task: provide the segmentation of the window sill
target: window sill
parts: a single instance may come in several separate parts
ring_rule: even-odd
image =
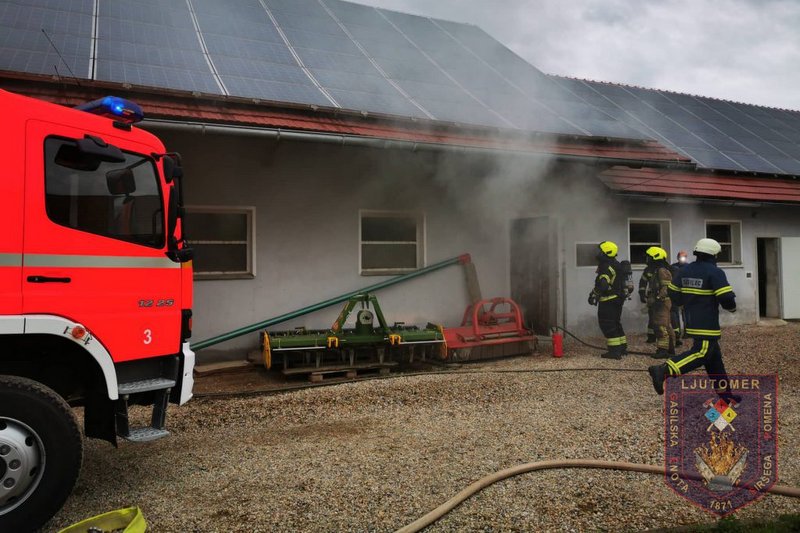
[[[374,270],[363,270],[359,273],[361,277],[362,276],[396,276],[403,275],[415,272],[419,270],[419,268],[414,268],[412,269],[396,269]]]
[[[233,273],[229,274],[221,273],[209,273],[207,274],[201,273],[199,274],[194,274],[194,281],[228,280],[242,280],[255,279],[255,275],[248,273]]]

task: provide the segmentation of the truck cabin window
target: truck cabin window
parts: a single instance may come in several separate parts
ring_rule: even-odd
[[[154,162],[146,156],[129,152],[122,152],[125,161],[117,162],[104,161],[96,155],[80,151],[77,142],[58,138],[47,138],[45,142],[45,174],[46,210],[49,218],[55,223],[77,230],[156,248],[163,248],[165,240],[163,206],[158,176]]]

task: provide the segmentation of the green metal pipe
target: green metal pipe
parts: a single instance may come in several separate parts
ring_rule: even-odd
[[[357,294],[372,292],[404,282],[447,267],[453,265],[471,263],[470,254],[463,255],[439,262],[407,274],[401,275],[327,300],[247,326],[204,340],[192,344],[191,348],[196,351],[251,333],[285,322],[346,301]]]

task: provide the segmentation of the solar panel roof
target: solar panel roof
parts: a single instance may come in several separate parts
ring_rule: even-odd
[[[570,91],[581,95],[597,107],[602,108],[645,136],[653,138],[696,161],[700,167],[723,170],[799,175],[800,169],[800,112],[768,108],[698,96],[569,78],[552,77],[553,81]]]
[[[651,90],[546,75],[476,26],[405,14],[338,0],[102,0],[0,0],[0,70],[64,76],[231,96],[510,129],[573,135],[657,140],[695,160],[700,166],[727,170],[800,174],[800,113]]]

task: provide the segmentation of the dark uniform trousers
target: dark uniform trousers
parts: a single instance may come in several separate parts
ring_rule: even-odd
[[[681,308],[676,305],[672,305],[671,312],[671,323],[676,337],[679,341],[681,337],[681,317],[680,319],[681,312]]]
[[[627,345],[627,341],[625,335],[621,322],[621,316],[624,302],[624,298],[617,297],[606,301],[600,301],[598,304],[598,324],[603,334],[606,338],[608,347],[612,349]]]
[[[694,338],[692,347],[687,351],[679,355],[673,356],[667,360],[667,364],[670,374],[674,376],[685,374],[704,366],[708,375],[727,375],[726,371],[722,358],[722,354],[719,342],[719,338],[704,338]]]
[[[647,333],[648,338],[648,342],[652,342],[652,340],[656,334],[656,329],[654,317],[655,312],[654,305],[647,305],[648,316]]]

